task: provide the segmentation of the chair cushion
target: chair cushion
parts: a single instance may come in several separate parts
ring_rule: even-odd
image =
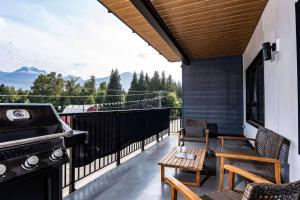
[[[246,150],[246,146],[245,149],[242,149],[242,147],[240,148],[222,148],[221,152],[223,153],[230,154],[241,155],[254,156],[258,156],[258,155],[255,150],[252,150],[248,148]]]
[[[232,190],[223,190],[225,191],[221,191],[210,193],[202,196],[200,197],[204,200],[241,200],[243,196],[243,194],[238,192],[236,192]]]
[[[263,178],[272,182],[276,182],[274,174],[274,166],[275,165],[266,163],[253,161],[249,160],[242,160],[232,159],[228,159],[225,164],[229,164],[240,168],[250,172]]]
[[[203,127],[186,127],[185,130],[185,136],[192,137],[203,137],[204,129]]]
[[[180,139],[180,141],[189,142],[195,142],[202,143],[206,143],[206,138],[202,137],[195,137],[185,136],[181,136]]]

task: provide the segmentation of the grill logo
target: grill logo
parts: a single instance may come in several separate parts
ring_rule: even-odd
[[[30,115],[28,111],[24,109],[18,109],[14,110],[7,110],[6,114],[7,118],[11,121],[27,120],[30,118]]]
[[[18,118],[24,118],[25,116],[24,112],[21,110],[15,110],[14,112],[13,110],[13,115]]]

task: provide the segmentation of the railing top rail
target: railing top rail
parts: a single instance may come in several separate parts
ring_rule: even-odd
[[[65,113],[61,113],[58,115],[62,116],[79,115],[93,114],[98,113],[119,113],[136,112],[151,111],[158,110],[175,109],[182,109],[180,108],[175,108],[171,107],[169,108],[158,108],[142,109],[138,109],[122,110],[111,110],[99,111],[85,112]]]

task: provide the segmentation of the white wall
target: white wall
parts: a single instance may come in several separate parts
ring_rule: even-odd
[[[289,156],[290,170],[290,180],[292,181],[300,179],[300,157],[298,154],[298,107],[297,84],[297,60],[296,37],[295,14],[295,0],[269,0],[268,4],[245,51],[243,56],[244,60],[244,72],[259,52],[264,42],[275,42],[276,38],[281,39],[281,51],[276,57],[275,61],[271,62],[269,61],[265,62],[265,127],[283,135],[291,141],[291,148]],[[245,125],[245,135],[248,137],[255,137],[257,129],[244,121]],[[245,88],[244,90],[244,101],[245,99]],[[244,89],[245,87],[245,77],[244,79]]]

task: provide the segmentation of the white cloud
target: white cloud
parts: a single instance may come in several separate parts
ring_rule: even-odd
[[[177,80],[181,80],[181,70],[179,63],[169,63],[164,57],[160,56],[157,52],[129,29],[115,17],[111,14],[108,14],[104,8],[96,2],[97,6],[94,10],[88,10],[92,14],[87,14],[79,16],[71,15],[67,15],[62,16],[53,13],[42,6],[33,4],[21,4],[22,10],[25,14],[21,21],[8,19],[0,16],[0,70],[7,71],[11,71],[23,65],[41,67],[48,71],[54,71],[68,75],[74,75],[86,78],[93,74],[99,77],[108,75],[112,68],[118,68],[120,72],[131,71],[144,71],[153,74],[154,70],[165,71],[172,74]]]
[[[5,23],[4,17],[3,19],[0,15],[0,31],[3,27],[4,29]]]

